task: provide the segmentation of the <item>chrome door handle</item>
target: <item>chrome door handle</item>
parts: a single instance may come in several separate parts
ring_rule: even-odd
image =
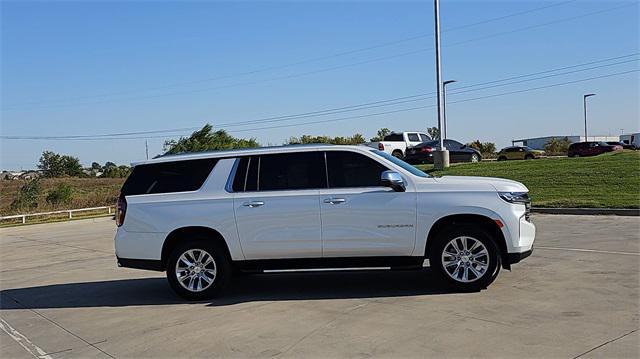
[[[346,202],[347,201],[343,198],[328,198],[324,200],[324,203],[333,204],[338,204]]]
[[[245,202],[244,201],[243,206],[252,208],[262,206],[264,205],[264,202],[262,201],[251,201],[249,202]]]

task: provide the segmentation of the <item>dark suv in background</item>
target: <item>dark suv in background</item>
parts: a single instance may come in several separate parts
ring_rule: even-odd
[[[624,148],[619,145],[610,145],[605,142],[595,142],[582,142],[574,143],[569,146],[568,153],[568,157],[572,157],[593,156],[608,152],[620,151]]]
[[[433,163],[433,151],[440,150],[439,140],[433,140],[429,141],[423,142],[413,147],[407,148],[404,160],[410,164]],[[444,139],[444,147],[449,151],[450,161],[451,163],[464,162],[479,162],[482,158],[480,152],[473,148],[454,140]]]

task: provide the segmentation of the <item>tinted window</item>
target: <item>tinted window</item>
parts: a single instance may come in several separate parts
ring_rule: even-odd
[[[391,134],[384,137],[383,141],[404,141],[402,134]]]
[[[245,183],[245,191],[258,191],[258,172],[260,164],[260,157],[254,156],[249,159],[248,171]]]
[[[282,154],[266,155],[260,156],[258,190],[260,191],[326,188],[326,175],[324,163],[324,157],[322,152],[304,152],[302,153]]]
[[[198,190],[204,182],[219,159],[200,159],[198,160],[190,160],[178,161],[154,164],[146,164],[135,166],[133,171],[124,184],[121,193],[126,196],[131,195],[162,193],[192,191]]]
[[[461,147],[461,145],[459,142],[452,140],[444,140],[445,144],[445,147],[450,148],[457,149]]]
[[[407,136],[409,141],[416,142],[420,141],[418,134],[414,133],[411,133]]]
[[[381,157],[389,161],[411,173],[416,176],[421,177],[430,177],[426,173],[420,170],[404,161],[397,158],[385,152],[377,150],[372,150],[372,152]]]
[[[234,192],[240,192],[244,191],[248,164],[249,164],[249,157],[242,157],[239,161],[237,166],[235,175],[232,188]]]
[[[357,187],[371,187],[380,186],[380,181],[381,173],[388,168],[370,158],[361,154],[344,151],[330,151],[326,153],[327,159],[327,168],[330,188]]]
[[[517,148],[515,147],[509,147],[511,148],[506,148],[505,152],[506,151],[507,152],[516,152],[517,150]]]
[[[430,139],[427,135],[423,134],[420,134],[421,141],[424,142],[429,141]]]

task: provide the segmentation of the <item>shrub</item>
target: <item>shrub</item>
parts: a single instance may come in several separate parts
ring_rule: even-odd
[[[561,139],[553,138],[544,145],[544,149],[547,155],[566,155],[568,151],[569,146],[571,145],[571,141],[566,137]]]
[[[496,149],[496,147],[494,143],[490,142],[481,142],[478,140],[476,140],[472,142],[467,144],[467,146],[473,148],[477,150],[482,154],[483,158],[491,158],[495,157]]]
[[[13,200],[10,206],[12,210],[32,209],[37,208],[38,204],[38,198],[42,190],[39,179],[35,179],[26,183],[19,189],[17,197]]]
[[[67,204],[71,202],[73,194],[73,189],[70,185],[66,184],[59,184],[54,190],[50,191],[46,197],[46,201],[53,206],[57,206],[63,204]]]

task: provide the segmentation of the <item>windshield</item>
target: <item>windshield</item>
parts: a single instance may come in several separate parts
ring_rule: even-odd
[[[408,171],[414,175],[425,178],[430,177],[426,173],[403,161],[393,156],[388,154],[388,153],[377,150],[372,150],[372,152],[397,165]]]

